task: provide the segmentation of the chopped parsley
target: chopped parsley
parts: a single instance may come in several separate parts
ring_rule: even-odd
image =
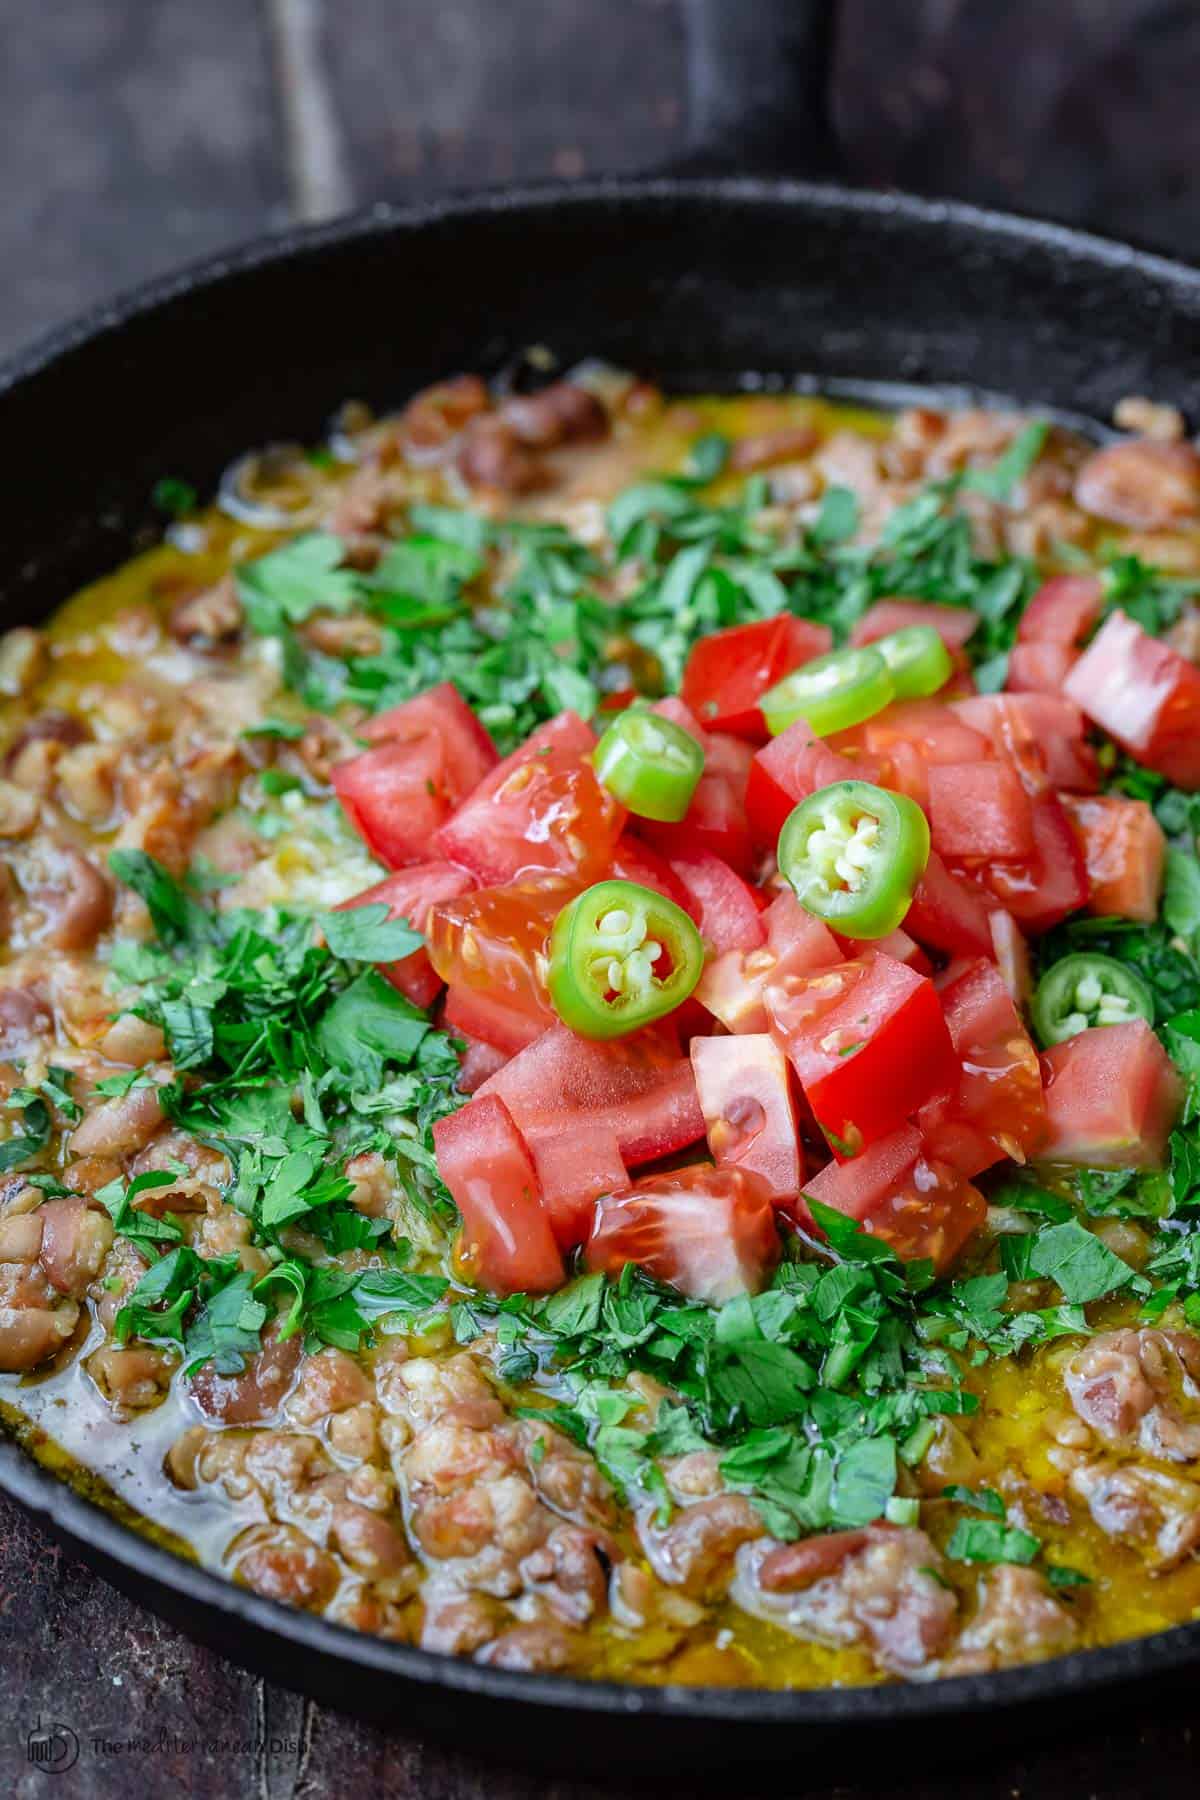
[[[158,942],[117,946],[113,974],[136,989],[131,1011],[161,1027],[177,1074],[188,1077],[158,1091],[173,1122],[227,1156],[233,1176],[224,1198],[251,1221],[253,1239],[278,1265],[259,1282],[244,1280],[235,1260],[196,1258],[168,1211],[160,1220],[136,1204],[145,1191],[177,1180],[170,1172],[155,1171],[99,1191],[117,1229],[149,1259],[156,1258],[120,1313],[121,1333],[176,1339],[191,1308],[183,1339],[189,1367],[214,1356],[222,1367],[257,1344],[284,1281],[294,1290],[289,1325],[320,1341],[355,1347],[378,1320],[432,1304],[446,1286],[401,1268],[410,1247],[393,1241],[387,1220],[369,1220],[351,1206],[346,1164],[353,1155],[377,1150],[393,1167],[414,1210],[428,1221],[453,1218],[453,1206],[437,1178],[430,1132],[433,1121],[462,1103],[454,1084],[458,1064],[452,1042],[380,976],[373,964],[408,955],[423,941],[405,923],[387,920],[385,907],[310,915],[205,907],[145,852],[113,852],[110,866],[147,903]],[[347,1249],[372,1248],[390,1264],[352,1274],[297,1260],[284,1235],[298,1225],[332,1257]],[[146,1078],[113,1077],[114,1095]]]

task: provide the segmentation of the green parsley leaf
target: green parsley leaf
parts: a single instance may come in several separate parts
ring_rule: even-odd
[[[992,1517],[1004,1519],[1006,1510],[1002,1497],[994,1490],[986,1487],[975,1490],[960,1484],[951,1484],[941,1489],[941,1497],[967,1505]]]
[[[829,547],[843,543],[853,538],[859,526],[860,510],[858,499],[854,491],[842,486],[833,485],[825,490],[816,517],[808,528],[810,542],[821,547]]]
[[[109,866],[117,879],[135,891],[146,905],[156,932],[165,943],[170,944],[191,940],[202,941],[210,935],[209,916],[162,865],[144,851],[131,849],[110,851]]]
[[[958,1522],[946,1548],[946,1555],[953,1560],[969,1562],[1030,1564],[1041,1550],[1041,1540],[1027,1532],[992,1519],[971,1519]]]
[[[1049,429],[1048,421],[1032,421],[1022,429],[996,463],[989,468],[968,470],[961,480],[961,486],[1000,503],[1009,502],[1017,485],[1025,478],[1040,455]]]
[[[260,635],[277,635],[285,624],[298,624],[317,611],[339,613],[349,612],[360,592],[360,581],[353,571],[342,567],[346,549],[341,539],[329,533],[316,532],[302,535],[255,560],[241,565],[235,572],[238,593],[251,628]]]
[[[1135,1271],[1118,1257],[1097,1237],[1079,1222],[1073,1220],[1050,1227],[1039,1233],[1030,1255],[1030,1264],[1036,1273],[1055,1281],[1067,1302],[1083,1304],[1100,1298],[1136,1281]]]
[[[424,941],[423,936],[401,919],[390,919],[388,906],[381,903],[318,914],[315,922],[321,930],[332,953],[344,960],[383,963],[400,959],[420,948]]]

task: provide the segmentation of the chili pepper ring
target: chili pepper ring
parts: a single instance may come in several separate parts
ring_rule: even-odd
[[[624,1035],[670,1013],[692,993],[704,966],[704,947],[695,924],[677,904],[638,883],[608,879],[589,888],[560,911],[551,934],[547,986],[553,1007],[565,1024],[583,1036],[600,1039]]]
[[[778,845],[778,865],[805,909],[845,935],[860,939],[884,938],[903,922],[930,855],[930,834],[925,814],[910,798],[861,781],[843,781],[820,789],[795,808],[783,826]]]

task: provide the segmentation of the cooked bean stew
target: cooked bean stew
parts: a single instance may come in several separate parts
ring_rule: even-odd
[[[4,1419],[38,1456],[157,1540],[260,1593],[378,1635],[499,1666],[661,1682],[806,1687],[984,1671],[1155,1630],[1200,1614],[1200,460],[1172,408],[1130,399],[1100,449],[1030,414],[912,409],[890,418],[789,394],[677,400],[597,363],[526,394],[458,376],[383,419],[348,405],[318,452],[276,445],[233,464],[211,509],[164,479],[164,542],[0,645],[0,1385]]]

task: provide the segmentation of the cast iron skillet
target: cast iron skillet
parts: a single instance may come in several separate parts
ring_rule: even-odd
[[[950,205],[773,179],[676,176],[498,193],[400,210],[384,206],[325,228],[287,233],[156,283],[58,332],[0,372],[0,429],[10,468],[0,492],[0,583],[4,625],[40,619],[78,584],[119,562],[154,523],[147,495],[167,471],[209,488],[233,452],[275,438],[313,439],[337,404],[351,394],[387,404],[451,370],[495,368],[533,342],[549,343],[565,365],[590,354],[655,375],[671,388],[735,388],[752,376],[895,396],[906,387],[1001,395],[1103,423],[1122,394],[1141,393],[1200,415],[1200,275],[1188,268],[1071,231]],[[932,1746],[1060,1725],[1066,1708],[1104,1704],[1099,1690],[1172,1678],[1200,1660],[1200,1624],[1032,1668],[923,1686],[794,1693],[634,1688],[490,1670],[372,1639],[265,1601],[149,1545],[37,1467],[14,1443],[0,1443],[0,1485],[120,1586],[225,1654],[332,1705],[485,1748],[594,1770],[669,1761],[693,1774],[759,1758],[832,1755],[860,1768],[866,1747],[885,1734],[890,1759],[910,1736],[926,1759]],[[825,9],[758,13],[749,39],[723,0],[697,5],[694,65],[699,112],[711,141],[736,122],[757,158],[796,127],[796,106],[816,122]]]

